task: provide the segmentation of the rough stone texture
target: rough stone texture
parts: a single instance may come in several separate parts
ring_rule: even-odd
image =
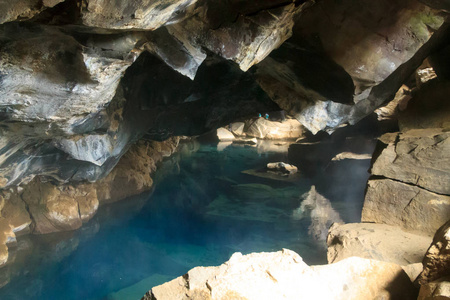
[[[95,189],[90,185],[79,185],[75,187],[71,187],[63,186],[59,187],[47,182],[41,182],[37,179],[30,183],[24,191],[22,197],[26,203],[33,220],[33,233],[42,234],[58,231],[74,230],[81,227],[83,221],[89,220],[97,210],[99,205]]]
[[[382,82],[402,64],[409,60],[417,51],[431,36],[434,31],[442,25],[444,18],[440,16],[439,12],[415,1],[406,1],[398,0],[392,1],[384,0],[375,2],[367,0],[355,2],[350,0],[337,2],[330,0],[325,0],[304,13],[295,28],[295,34],[302,37],[311,38],[316,34],[325,52],[347,71],[351,75],[356,87],[356,94],[359,94],[365,90]],[[396,15],[395,19],[385,17]],[[328,18],[328,22],[322,21]]]
[[[448,100],[448,96],[450,92],[450,82],[442,80],[431,80],[421,86],[419,90],[414,95],[412,99],[408,102],[407,109],[399,113],[399,127],[401,131],[406,131],[412,129],[439,128],[450,129],[450,103]]]
[[[398,226],[408,231],[418,232],[432,236],[437,229],[445,222],[447,221],[450,214],[450,196],[433,193],[416,186],[388,179],[370,179],[368,183],[362,215],[361,222],[372,222],[391,225]]]
[[[440,129],[425,129],[423,130],[412,130],[395,134],[387,134],[380,138],[379,148],[375,151],[380,153],[376,158],[371,169],[371,175],[380,176],[403,182],[409,184],[440,194],[450,195],[450,133]]]
[[[427,283],[421,286],[418,298],[418,300],[446,300],[450,299],[450,277],[446,277],[429,283]]]
[[[12,21],[19,20],[24,20],[29,19],[39,13],[43,10],[47,8],[52,7],[59,3],[65,0],[46,0],[42,1],[36,0],[15,0],[13,1],[0,1],[0,10],[2,13],[0,16],[0,24]]]
[[[411,91],[407,85],[403,85],[397,92],[393,100],[387,104],[375,110],[375,112],[379,121],[388,120],[397,120],[399,112],[405,110],[411,98]]]
[[[381,299],[415,299],[414,288],[406,275],[398,265],[359,258],[350,258],[332,265],[310,267],[303,262],[301,257],[294,252],[286,250],[272,253],[255,253],[243,256],[239,253],[235,253],[229,261],[218,267],[198,267],[191,270],[186,274],[160,286],[155,287],[141,299],[147,300],[182,299],[324,299]]]
[[[263,63],[268,63],[258,65],[257,76],[260,85],[279,106],[297,119],[314,134],[320,130],[333,131],[342,124],[347,123],[354,124],[372,112],[385,102],[391,100],[400,87],[421,64],[426,57],[441,46],[446,38],[447,25],[442,25],[444,20],[437,10],[432,9],[415,1],[358,1],[337,1],[330,0],[321,2],[304,11],[296,24],[293,37],[289,42],[291,50],[279,55],[274,51]],[[301,65],[308,67],[312,74],[309,78],[297,71]],[[315,76],[316,71],[319,75],[324,72],[328,75],[326,80],[321,75]],[[391,20],[387,15],[396,15],[395,21]],[[299,53],[293,56],[293,50]],[[439,27],[443,28],[433,34]]]
[[[348,224],[342,225],[335,222],[329,229],[327,240],[328,250],[327,256],[329,264],[340,261],[346,258],[354,256],[399,264],[404,266],[422,261],[426,251],[430,245],[432,240],[431,237],[418,235],[406,232],[397,227],[381,224],[359,223]]]
[[[12,229],[9,225],[8,221],[2,218],[0,218],[0,269],[8,260],[8,248],[7,244],[14,242],[16,242],[16,237]]]
[[[2,203],[0,211],[0,216],[8,221],[9,225],[12,229],[15,234],[18,235],[30,232],[30,226],[32,221],[26,207],[25,203],[20,196],[20,192],[16,189],[9,190],[4,190],[0,191],[0,203]]]
[[[255,120],[251,120],[246,122],[245,130],[244,131],[246,135],[251,137],[255,137],[259,139],[271,139],[275,140],[280,139],[296,139],[304,135],[304,128],[297,120],[293,119],[286,119],[285,121],[279,122],[270,121],[263,118],[258,118]]]
[[[264,59],[272,50],[277,48],[292,35],[292,28],[294,25],[294,17],[302,10],[302,6],[297,7],[293,4],[290,4],[271,9],[265,10],[249,15],[239,15],[231,22],[224,22],[215,28],[210,24],[217,21],[209,18],[210,11],[217,9],[213,6],[221,4],[210,2],[208,6],[200,8],[194,17],[190,18],[183,22],[168,27],[169,32],[184,43],[188,49],[196,48],[199,49],[203,47],[214,53],[224,58],[235,61],[243,71],[247,71],[251,66],[258,63]]]
[[[419,276],[417,280],[419,284],[424,285],[431,282],[436,280],[450,275],[450,220],[441,227],[437,231],[433,239],[433,241],[424,258],[423,263],[424,268],[422,273]]]
[[[171,23],[179,19],[188,8],[198,0],[151,0],[123,1],[119,2],[111,0],[88,0],[87,5],[83,6],[82,15],[82,23],[87,26],[114,29],[140,29],[153,30],[162,26],[167,23]]]
[[[116,166],[107,177],[93,184],[97,191],[97,195],[100,203],[109,202],[114,202],[130,196],[139,194],[151,188],[153,184],[151,174],[156,170],[158,162],[174,153],[178,145],[179,141],[179,137],[174,137],[162,142],[158,142],[140,141],[131,147],[129,151],[124,155]]]

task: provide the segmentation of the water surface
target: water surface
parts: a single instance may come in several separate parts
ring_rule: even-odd
[[[315,175],[304,175],[300,167],[300,176],[288,182],[258,177],[241,173],[246,170],[263,168],[268,162],[287,161],[287,153],[273,148],[260,148],[206,144],[199,146],[188,145],[191,149],[165,161],[157,172],[154,189],[149,193],[113,204],[101,207],[99,213],[79,231],[67,233],[22,237],[19,241],[14,263],[0,270],[0,284],[5,285],[0,291],[0,299],[140,299],[150,288],[179,276],[196,266],[210,266],[223,264],[235,252],[248,253],[266,251],[277,251],[285,247],[299,253],[308,264],[326,263],[326,250],[323,240],[317,240],[317,230],[330,222],[326,220],[311,220],[326,211],[332,210],[345,222],[359,222],[369,161],[343,161],[324,167]],[[302,195],[310,191],[312,184],[327,199],[325,204],[308,204],[299,212],[303,199]]]

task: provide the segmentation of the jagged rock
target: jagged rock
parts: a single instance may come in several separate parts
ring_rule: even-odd
[[[250,137],[255,137],[259,139],[296,139],[304,135],[304,131],[303,127],[296,119],[287,119],[282,122],[276,122],[264,119],[265,118],[257,118],[256,120],[252,120],[248,121],[245,127],[245,134]]]
[[[342,225],[335,222],[329,229],[327,239],[328,251],[327,255],[328,263],[334,263],[346,258],[354,256],[388,262],[394,263],[404,266],[422,261],[425,253],[431,243],[432,239],[428,236],[423,236],[406,232],[397,227],[381,224],[360,223],[346,224]]]
[[[432,282],[427,283],[421,286],[418,298],[418,300],[446,300],[450,299],[450,277],[446,277]]]
[[[282,175],[289,175],[297,173],[298,169],[296,166],[292,165],[282,162],[277,162],[273,163],[268,163],[267,165],[267,169],[272,172],[284,174]]]
[[[219,128],[218,130],[217,128],[217,133],[216,133],[219,140],[220,141],[232,141],[236,138],[235,137],[232,132],[224,128]]]
[[[296,36],[312,39],[312,35],[317,35],[325,52],[347,71],[352,77],[355,83],[357,95],[369,88],[377,85],[385,80],[402,64],[411,59],[418,49],[428,41],[435,30],[443,24],[444,19],[437,10],[431,9],[425,5],[419,4],[415,1],[393,1],[383,0],[376,3],[366,0],[357,2],[349,1],[344,1],[337,3],[331,0],[327,0],[321,5],[314,6],[303,14],[294,30]],[[397,15],[396,22],[392,22],[386,15]],[[329,18],[329,22],[323,22],[323,18]]]
[[[380,224],[385,224],[398,226],[408,231],[423,233],[431,236],[447,220],[450,213],[450,196],[433,193],[416,186],[388,179],[373,179],[368,181],[367,190],[361,218],[361,222],[374,222]]]
[[[315,240],[321,243],[325,246],[325,242],[327,238],[328,228],[334,223],[341,223],[343,222],[339,214],[332,206],[331,202],[315,190],[317,188],[313,185],[309,191],[301,196],[302,201],[299,207],[293,211],[293,219],[301,219],[307,215],[310,215],[311,219],[311,224],[308,228],[308,234]]]
[[[257,77],[261,86],[276,103],[314,134],[320,130],[333,131],[341,125],[347,123],[354,124],[372,112],[385,102],[391,100],[400,87],[421,64],[426,57],[445,43],[447,32],[447,26],[439,12],[414,1],[379,1],[375,4],[369,1],[354,2],[350,1],[336,2],[329,0],[304,11],[296,24],[293,37],[289,42],[292,49],[299,49],[299,54],[293,56],[291,51],[285,51],[286,55],[276,56],[276,50],[269,56],[272,60],[265,60],[270,66],[258,65]],[[323,84],[323,76],[312,76],[312,80],[305,79],[306,75],[300,76],[295,67],[297,61],[303,61],[311,66],[308,70],[330,70],[326,85]],[[387,11],[398,16],[397,22],[391,22],[385,17]],[[331,81],[333,93],[326,93]],[[352,80],[356,88],[354,98]],[[391,42],[399,40],[401,35],[401,43]],[[331,22],[322,22],[325,18]],[[433,31],[440,28],[437,32],[433,35]]]
[[[240,137],[241,136],[245,136],[244,130],[245,126],[245,123],[243,122],[236,122],[231,124],[231,128],[230,128],[232,133],[236,136]]]
[[[185,11],[198,0],[167,0],[163,1],[159,0],[155,1],[141,0],[129,2],[117,2],[110,0],[88,0],[86,5],[82,6],[82,21],[85,26],[113,29],[140,29],[153,30],[162,26],[167,23],[172,23],[182,18]]]
[[[422,286],[426,284],[447,276],[450,276],[450,220],[437,230],[431,245],[427,252],[423,261],[423,272],[419,276],[417,280]]]
[[[15,234],[19,235],[31,232],[30,231],[30,226],[32,221],[26,207],[25,202],[21,199],[19,189],[14,189],[10,190],[4,190],[0,191],[0,202],[4,202],[0,210],[0,216],[8,221],[9,225],[12,229]]]
[[[407,109],[400,112],[398,118],[400,131],[407,131],[413,129],[438,128],[442,128],[446,129],[450,128],[450,104],[447,98],[450,92],[450,82],[441,80],[431,80],[421,86],[419,90],[415,93],[413,98],[408,102]]]
[[[155,287],[141,299],[147,300],[182,299],[277,299],[281,298],[288,299],[374,299],[381,297],[385,299],[415,299],[414,289],[407,276],[398,265],[359,258],[350,258],[332,265],[310,267],[303,262],[301,257],[293,251],[285,250],[273,253],[255,253],[243,256],[239,253],[235,253],[229,261],[218,267],[198,267],[191,270],[186,274],[160,286]]]
[[[397,92],[393,100],[387,104],[375,110],[377,117],[378,121],[389,120],[397,120],[399,112],[405,110],[408,103],[411,98],[411,91],[407,85],[403,85]]]
[[[450,133],[440,129],[424,129],[422,130],[412,130],[395,134],[387,134],[381,137],[379,145],[376,151],[375,160],[371,169],[371,175],[380,176],[413,185],[432,192],[446,195],[450,195]]]
[[[285,5],[266,10],[258,11],[250,15],[239,15],[231,22],[223,22],[217,27],[211,26],[211,22],[218,22],[215,20],[207,18],[211,7],[202,7],[195,16],[175,25],[168,26],[168,31],[184,44],[189,49],[195,48],[199,49],[203,47],[214,53],[226,59],[230,59],[237,63],[243,71],[247,71],[251,66],[258,63],[264,59],[272,50],[277,48],[292,35],[292,28],[294,24],[294,17],[302,11],[302,6],[296,6],[292,4]],[[209,5],[221,5],[216,3],[209,3]]]
[[[45,0],[41,1],[35,0],[16,0],[14,1],[2,1],[0,4],[0,10],[2,13],[0,17],[0,24],[12,21],[29,19],[31,18],[45,9],[52,7],[59,3],[65,0]]]
[[[8,248],[7,244],[11,243],[16,242],[16,237],[9,223],[6,219],[0,218],[0,269],[8,260]]]
[[[433,68],[429,67],[427,68],[425,68],[417,70],[416,75],[416,83],[419,88],[425,83],[433,79],[437,78],[437,76]]]
[[[2,62],[0,69],[3,75],[0,90],[0,105],[10,120],[26,122],[47,122],[64,131],[72,132],[71,125],[81,120],[88,114],[98,112],[100,108],[109,103],[114,95],[120,79],[131,62],[120,59],[102,57],[85,49],[74,38],[63,33],[58,28],[26,23],[8,23],[0,27],[0,35],[4,37],[1,42],[2,50]]]

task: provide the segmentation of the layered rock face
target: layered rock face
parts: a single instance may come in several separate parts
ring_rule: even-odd
[[[382,136],[379,140],[373,159],[371,170],[372,176],[368,183],[364,207],[362,213],[362,221],[380,223],[398,226],[404,229],[432,236],[450,217],[450,144],[448,131],[450,114],[449,106],[446,100],[447,96],[448,82],[434,79],[428,82],[422,86],[408,103],[408,108],[399,114],[399,126],[403,131],[396,133],[389,133]]]

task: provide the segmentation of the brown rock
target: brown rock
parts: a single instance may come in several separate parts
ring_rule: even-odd
[[[180,140],[178,137],[173,137],[163,142],[149,141],[142,140],[131,147],[108,176],[98,182],[94,183],[98,198],[100,203],[118,201],[130,196],[136,195],[152,188],[153,182],[151,175],[156,169],[156,164],[161,161],[164,157],[170,156],[177,148]]]
[[[433,243],[428,250],[423,261],[424,270],[420,275],[418,279],[418,283],[422,285],[450,275],[450,220],[442,226],[436,233],[433,239]]]
[[[450,277],[444,277],[446,278],[439,279],[439,280],[428,283],[421,286],[418,298],[418,300],[449,300],[450,298]]]
[[[232,141],[236,138],[235,137],[232,132],[231,133],[228,129],[222,128],[218,128],[217,131],[217,137],[219,140],[220,141]]]
[[[361,222],[372,222],[391,225],[398,226],[408,231],[418,232],[424,234],[433,235],[436,230],[446,221],[450,215],[450,196],[433,193],[416,186],[388,179],[370,179],[368,183],[362,214]]]
[[[61,231],[73,230],[81,227],[82,223],[79,212],[78,202],[68,193],[67,193],[59,187],[47,182],[41,182],[39,178],[37,178],[27,186],[22,195],[23,200],[27,203],[29,210],[33,220],[33,232],[39,234]]]
[[[328,251],[327,255],[328,263],[334,263],[353,256],[394,263],[405,266],[411,264],[421,262],[432,240],[431,237],[418,235],[406,232],[397,227],[382,224],[360,223],[347,224],[343,225],[335,223],[330,227],[327,239]]]

